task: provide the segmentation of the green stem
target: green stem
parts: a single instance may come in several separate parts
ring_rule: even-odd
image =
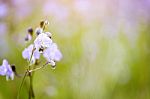
[[[42,66],[38,68],[33,68],[33,70],[30,69],[32,68],[29,68],[29,69],[28,73],[29,71],[30,83],[29,95],[29,99],[33,98],[34,99],[35,97],[33,87],[33,78],[34,72],[33,71],[35,71],[45,67],[48,63],[48,62]],[[32,72],[33,72],[33,73],[32,74]]]
[[[28,74],[30,78],[30,82],[29,95],[29,99],[33,98],[34,99],[35,95],[34,97],[33,84],[32,85],[33,81],[33,78],[31,72],[29,72],[31,69],[30,62],[31,64],[32,57],[35,50],[35,48],[33,48],[31,56],[29,60],[29,64],[28,67],[29,67],[26,71],[24,75],[21,83],[19,89],[17,96],[17,99],[19,99],[21,90],[24,82],[27,75]]]
[[[31,72],[29,72],[30,84],[29,93],[29,99],[33,98],[34,99],[35,95],[34,96],[33,83],[33,76]],[[32,53],[29,61],[29,65],[32,59],[33,54],[35,50],[34,48],[32,51]],[[31,66],[29,66],[29,71],[31,70]]]
[[[47,62],[47,63],[43,65],[40,67],[36,68],[32,70],[29,70],[29,73],[34,72],[41,69],[45,67],[49,62]]]
[[[33,74],[31,73],[29,73],[30,80],[30,84],[29,95],[29,99],[33,98],[34,99],[35,95],[34,96],[33,83]]]
[[[17,99],[19,99],[20,93],[24,82],[28,72],[28,69],[25,73],[21,83],[19,89],[17,96]]]

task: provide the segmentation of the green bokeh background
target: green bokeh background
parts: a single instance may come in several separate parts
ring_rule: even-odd
[[[46,30],[51,32],[53,41],[57,43],[59,48],[63,55],[63,59],[59,62],[57,62],[57,66],[55,70],[48,66],[36,72],[35,72],[33,84],[35,95],[35,99],[150,99],[150,24],[150,18],[149,14],[150,10],[150,2],[147,0],[142,1],[138,0],[131,1],[117,0],[89,0],[85,1],[79,0],[47,0],[43,1],[37,0],[29,1],[31,0],[2,0],[0,4],[5,4],[7,10],[4,16],[0,14],[0,63],[2,64],[2,59],[7,59],[11,65],[15,63],[18,73],[24,73],[27,66],[27,61],[22,58],[22,52],[26,46],[24,39],[26,35],[28,27],[36,28],[41,20],[45,19],[49,20],[50,23]],[[0,99],[16,99],[17,94],[22,78],[16,78],[12,81],[6,81],[5,77],[0,76]],[[28,99],[29,79],[28,76],[21,91],[21,99]],[[40,62],[40,66],[46,61],[42,56]],[[2,27],[1,24],[4,24],[5,28]],[[3,11],[2,7],[0,11]]]

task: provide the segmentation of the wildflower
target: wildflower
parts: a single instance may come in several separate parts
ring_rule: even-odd
[[[36,60],[40,58],[40,54],[38,50],[34,49],[34,45],[32,44],[27,48],[25,48],[25,49],[22,53],[23,58],[28,60],[29,61],[30,61],[30,57],[31,59],[31,64],[33,64],[37,61]],[[31,54],[32,56],[32,58],[31,58]],[[33,53],[33,56],[32,54]]]
[[[28,32],[25,38],[25,41],[30,41],[32,38],[33,34],[33,30],[34,29],[30,28],[29,27]]]
[[[45,32],[46,36],[47,35],[50,39],[52,35],[50,32]]]
[[[60,61],[62,57],[62,55],[58,48],[57,47],[56,43],[52,43],[50,47],[44,50],[46,51],[43,52],[43,56],[47,59],[48,63],[49,61],[51,65],[54,66],[55,66],[55,61]]]
[[[0,75],[5,76],[6,76],[6,80],[8,81],[9,79],[13,80],[14,78],[14,73],[12,69],[8,63],[9,62],[5,59],[4,58],[2,65],[0,67]]]
[[[52,42],[52,41],[48,36],[48,35],[44,33],[40,33],[42,34],[39,34],[37,38],[35,39],[34,44],[36,49],[40,51],[40,53],[44,53],[42,52],[47,48],[51,46]]]
[[[32,36],[28,33],[25,38],[25,41],[30,41],[32,38]]]
[[[42,33],[43,31],[43,29],[39,27],[37,29],[36,27],[35,33],[38,35]]]

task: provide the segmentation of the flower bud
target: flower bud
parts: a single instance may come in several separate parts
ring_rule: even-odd
[[[11,65],[11,68],[14,73],[16,72],[16,68],[15,65]]]
[[[38,27],[37,29],[36,27],[35,33],[38,35],[42,33],[43,31],[43,29]]]
[[[41,29],[44,25],[44,21],[41,21],[40,24]]]
[[[33,35],[33,29],[31,27],[28,29],[28,33],[31,35]]]

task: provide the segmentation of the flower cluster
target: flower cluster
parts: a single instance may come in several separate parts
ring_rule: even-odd
[[[20,99],[20,92],[21,90],[26,77],[27,76],[29,76],[30,80],[29,87],[30,85],[29,92],[29,99],[30,99],[35,97],[33,87],[33,83],[32,78],[33,80],[33,73],[31,72],[34,72],[44,67],[48,64],[50,64],[53,70],[56,66],[56,61],[60,61],[62,57],[62,55],[59,49],[58,48],[56,42],[55,44],[51,38],[52,34],[50,32],[46,32],[44,31],[45,27],[50,23],[47,21],[41,21],[40,25],[37,29],[36,27],[35,34],[32,28],[30,28],[29,27],[28,32],[25,38],[25,41],[29,42],[30,45],[23,50],[22,54],[23,58],[27,60],[28,62],[28,69],[27,67],[25,74],[24,72],[24,76],[17,73],[15,65],[10,65],[6,59],[4,59],[2,65],[0,67],[0,75],[2,76],[6,76],[6,80],[10,80],[9,79],[13,80],[14,78],[14,76],[20,77],[23,76],[22,82],[21,82],[17,96],[17,99]],[[45,64],[39,67],[35,67],[36,64],[38,64],[38,60],[39,60],[41,55],[43,55],[43,57],[48,61]],[[34,33],[36,36],[35,40],[34,38]]]
[[[58,48],[56,42],[55,44],[51,38],[52,34],[50,32],[46,32],[44,31],[47,24],[48,26],[49,22],[47,21],[41,21],[40,26],[37,28],[35,30],[35,34],[34,31],[31,27],[30,29],[29,27],[28,32],[25,38],[25,41],[29,42],[31,44],[28,47],[23,50],[22,54],[23,58],[27,60],[29,62],[29,66],[27,70],[26,71],[30,74],[27,74],[31,76],[31,72],[42,68],[45,64],[38,68],[30,68],[30,66],[36,64],[38,60],[39,60],[41,55],[47,60],[46,65],[49,64],[51,65],[53,69],[56,67],[56,63],[54,62],[60,61],[62,57],[62,55],[59,49]],[[10,80],[9,79],[13,80],[14,78],[14,76],[19,76],[17,77],[21,76],[17,74],[15,65],[10,65],[6,59],[4,59],[2,65],[0,67],[0,75],[2,76],[6,76],[6,80]],[[36,37],[34,40],[34,34],[36,35]]]
[[[62,55],[58,48],[56,43],[53,42],[51,38],[52,34],[49,32],[44,32],[45,26],[49,24],[49,22],[47,21],[41,21],[40,26],[41,27],[36,28],[35,33],[36,33],[36,37],[33,43],[34,44],[29,45],[29,47],[25,48],[23,52],[22,53],[23,58],[28,60],[29,62],[30,60],[30,64],[35,64],[36,60],[39,60],[41,55],[45,56],[44,57],[47,61],[52,67],[55,67],[55,63],[56,61],[60,61],[62,57]],[[31,28],[28,30],[28,34],[26,35],[31,35],[27,37],[30,37],[25,39],[30,41],[32,37],[33,33],[32,34],[33,30]]]

